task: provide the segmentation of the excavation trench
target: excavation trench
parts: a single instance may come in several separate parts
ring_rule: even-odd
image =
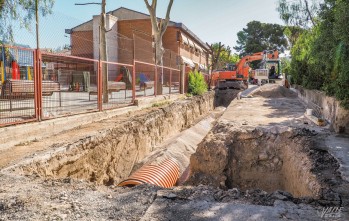
[[[166,159],[174,159],[178,164],[180,173],[177,185],[194,185],[204,184],[227,189],[237,188],[245,191],[253,189],[259,189],[269,192],[280,190],[288,192],[297,197],[309,197],[334,201],[339,199],[328,199],[324,195],[332,190],[317,177],[316,161],[313,156],[327,153],[321,153],[314,148],[314,137],[311,131],[281,126],[256,127],[252,129],[244,130],[230,122],[220,120],[216,121],[222,114],[223,108],[214,108],[222,105],[226,106],[235,98],[239,91],[232,90],[207,93],[203,96],[178,101],[123,121],[116,121],[112,128],[100,131],[98,135],[87,137],[75,143],[55,148],[54,152],[49,152],[30,161],[16,166],[14,170],[23,174],[35,174],[45,178],[63,178],[70,177],[76,179],[84,180],[106,185],[115,185],[125,180],[135,171],[145,165],[158,165]],[[321,163],[333,163],[332,157],[327,157],[328,162],[321,161]]]
[[[258,128],[252,131],[230,131],[228,126],[220,125],[211,132],[209,137],[213,135],[213,139],[207,138],[199,147],[197,151],[192,157],[191,162],[192,176],[189,183],[200,183],[229,188],[238,188],[243,190],[260,189],[269,192],[280,190],[286,191],[297,197],[305,196],[318,197],[322,188],[315,175],[311,171],[313,167],[312,161],[309,157],[309,149],[311,142],[307,139],[307,135],[299,135],[299,131],[293,131],[286,128]]]
[[[121,121],[116,118],[100,123],[106,124],[108,129],[102,130],[96,135],[88,136],[76,142],[61,146],[55,146],[48,151],[8,169],[24,174],[35,174],[41,177],[54,179],[70,177],[75,179],[91,181],[99,184],[110,185],[117,184],[128,177],[135,169],[146,163],[158,163],[159,159],[170,158],[176,159],[179,163],[181,174],[185,171],[189,164],[189,158],[191,154],[195,152],[197,144],[202,140],[212,127],[215,120],[222,111],[214,108],[222,101],[216,99],[215,92],[211,91],[202,96],[195,97],[179,100],[171,104],[149,110],[144,113],[128,119]],[[224,93],[227,98],[224,99],[225,104],[234,99],[239,91],[231,90],[227,93]],[[153,152],[158,158],[156,159],[148,154]],[[143,161],[147,157],[149,161]]]
[[[343,183],[338,171],[339,165],[337,160],[322,147],[326,135],[316,132],[310,125],[307,129],[302,121],[305,110],[292,92],[275,85],[270,85],[269,88],[262,87],[259,91],[255,92],[256,97],[233,101],[205,138],[198,146],[196,152],[191,156],[190,163],[191,174],[185,185],[208,185],[225,189],[232,189],[236,188],[246,192],[258,189],[271,194],[277,191],[284,191],[298,198],[308,197],[314,199],[321,200],[324,205],[341,205],[341,199],[335,189]],[[286,194],[279,199],[287,198],[288,194]]]

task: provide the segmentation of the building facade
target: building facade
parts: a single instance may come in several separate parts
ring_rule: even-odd
[[[120,63],[131,64],[134,58],[140,61],[148,63],[154,63],[152,41],[152,29],[149,15],[121,7],[113,11],[107,13],[106,22],[107,34],[106,32],[107,46],[108,62],[116,62]],[[189,71],[195,69],[204,73],[208,73],[209,59],[209,49],[205,43],[200,39],[182,23],[170,21],[167,29],[163,37],[163,47],[177,57],[175,67],[181,71],[182,78],[185,78]],[[71,37],[71,52],[73,56],[77,56],[96,59],[99,59],[99,28],[100,16],[94,16],[93,19],[71,29],[66,31]],[[140,70],[145,71],[153,67],[144,65]],[[167,64],[164,61],[164,66],[170,66],[174,67],[174,64]]]

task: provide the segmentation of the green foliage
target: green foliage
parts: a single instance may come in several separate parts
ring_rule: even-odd
[[[286,37],[287,37],[291,47],[292,46],[296,43],[296,42],[300,35],[305,31],[304,29],[297,26],[286,26],[284,30],[284,33]]]
[[[283,0],[279,0],[277,9],[280,14],[280,18],[289,26],[298,27],[306,29],[316,24],[316,16],[319,12],[322,0],[303,0],[297,1]]]
[[[16,0],[6,1],[0,0],[0,42],[4,42],[9,41],[13,42],[13,37],[14,32],[13,27],[13,22],[18,22],[21,28],[25,28],[30,31],[33,24],[32,22],[35,18],[35,4],[36,0]],[[39,13],[43,16],[45,16],[52,13],[52,8],[56,0],[38,0],[39,4]]]
[[[153,102],[152,107],[160,107],[165,106],[171,104],[171,102],[169,101],[162,101],[160,102],[154,103]]]
[[[288,47],[288,42],[286,37],[284,34],[284,27],[278,24],[274,24],[262,23],[258,21],[253,21],[248,23],[246,28],[245,28],[237,34],[238,38],[237,42],[237,46],[234,47],[235,50],[238,51],[240,56],[244,56],[248,54],[259,52],[266,50],[273,50],[278,49],[276,50],[282,51]]]
[[[310,29],[300,34],[291,51],[292,59],[290,72],[294,83],[298,84],[310,89],[317,89],[325,91],[329,95],[334,96],[341,101],[342,105],[349,109],[349,34],[349,2],[342,0],[325,0],[317,19],[319,22]]]
[[[189,74],[189,82],[188,93],[194,95],[200,95],[204,94],[207,90],[208,87],[205,81],[204,76],[200,73],[196,71],[191,71]]]
[[[211,46],[212,50],[211,55],[211,63],[212,65],[211,70],[222,69],[227,66],[226,65],[226,64],[231,63],[235,64],[236,63],[240,60],[239,56],[236,54],[232,54],[229,46],[220,45],[220,43],[213,43]]]
[[[289,75],[290,75],[291,69],[291,60],[287,58],[282,58],[281,61],[281,65],[283,72],[283,74],[284,72],[286,76]]]

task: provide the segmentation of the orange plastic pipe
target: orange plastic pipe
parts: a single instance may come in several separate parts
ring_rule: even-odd
[[[175,160],[171,159],[167,159],[158,165],[145,165],[138,170],[134,173],[127,179],[119,183],[118,186],[126,186],[130,187],[146,183],[151,184],[162,187],[167,188],[173,187],[176,183],[179,177],[179,165]]]

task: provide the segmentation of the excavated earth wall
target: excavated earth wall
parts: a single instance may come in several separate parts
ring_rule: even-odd
[[[326,149],[325,141],[328,137],[328,132],[309,123],[304,116],[305,110],[295,94],[290,91],[283,93],[285,89],[277,85],[267,85],[257,89],[252,97],[233,101],[212,129],[198,146],[196,151],[190,158],[190,178],[186,181],[185,185],[207,185],[223,189],[235,190],[240,189],[247,193],[257,190],[271,194],[281,191],[298,199],[306,199],[306,202],[316,202],[323,206],[348,206],[348,183],[342,177],[339,171],[340,165],[338,160]]]
[[[112,129],[100,131],[99,135],[86,138],[76,143],[61,147],[56,153],[46,156],[46,158],[22,165],[16,169],[25,174],[38,174],[39,176],[51,178],[63,178],[68,177],[87,180],[101,184],[109,185],[117,183],[129,176],[134,164],[143,159],[146,155],[155,150],[154,148],[160,144],[165,140],[177,134],[181,131],[193,125],[199,118],[204,116],[214,109],[214,102],[215,96],[214,92],[209,92],[204,95],[199,97],[195,97],[177,101],[167,106],[152,111],[144,115],[137,116],[123,122],[116,122]]]
[[[199,146],[197,152],[191,157],[191,167],[193,175],[190,182],[193,183],[202,183],[216,186],[246,190],[259,188],[265,191],[272,192],[278,190],[284,190],[291,193],[296,197],[305,196],[319,196],[321,190],[321,186],[315,176],[310,172],[312,166],[311,161],[307,154],[311,145],[311,141],[305,136],[300,136],[300,132],[291,130],[286,127],[260,128],[250,131],[232,130],[230,125],[219,124],[214,129],[206,140]]]

